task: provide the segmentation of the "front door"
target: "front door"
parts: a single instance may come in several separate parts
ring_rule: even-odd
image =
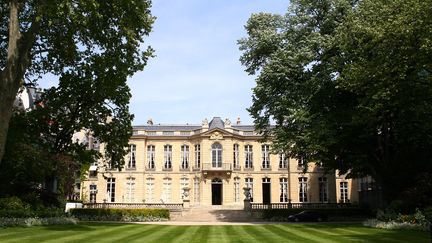
[[[222,205],[222,181],[223,180],[216,178],[212,180],[212,205]]]
[[[263,178],[262,188],[263,204],[269,204],[271,203],[270,184],[270,178]]]

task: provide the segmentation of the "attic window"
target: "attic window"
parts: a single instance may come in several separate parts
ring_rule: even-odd
[[[174,131],[163,131],[163,135],[174,135]]]

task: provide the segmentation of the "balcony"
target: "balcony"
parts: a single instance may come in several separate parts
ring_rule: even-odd
[[[221,171],[232,171],[232,168],[231,163],[227,163],[217,164],[219,166],[213,166],[213,164],[211,163],[203,163],[202,166],[202,171],[216,171],[214,172]]]

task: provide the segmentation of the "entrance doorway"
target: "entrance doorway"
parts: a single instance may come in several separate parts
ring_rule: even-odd
[[[216,178],[212,180],[212,205],[222,205],[222,180],[218,178]]]
[[[263,204],[270,204],[271,202],[271,187],[270,178],[263,178],[262,181],[262,188]]]

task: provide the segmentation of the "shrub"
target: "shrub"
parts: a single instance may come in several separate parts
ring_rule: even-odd
[[[0,210],[28,210],[30,209],[30,205],[24,202],[19,198],[15,196],[12,197],[0,198]]]
[[[42,209],[35,210],[25,209],[21,210],[17,209],[4,209],[0,210],[0,217],[3,218],[26,218],[39,217],[43,218],[54,217],[64,217],[65,215],[62,209],[56,208],[40,208]]]
[[[375,228],[386,229],[395,230],[393,229],[404,230],[416,230],[427,231],[428,227],[425,225],[419,224],[415,224],[404,222],[391,221],[387,222],[380,221],[376,219],[369,219],[363,222],[364,227],[365,226]]]
[[[263,210],[262,217],[264,220],[277,221],[287,221],[288,216],[290,215],[299,213],[305,210],[311,210],[323,213],[329,217],[329,220],[342,220],[346,219],[349,220],[355,218],[365,218],[372,215],[371,214],[370,210],[361,208],[331,208],[313,209],[309,209],[294,208],[290,209],[271,209]]]
[[[97,209],[86,209],[76,208],[70,210],[71,215],[81,220],[88,221],[121,221],[130,222],[135,221],[139,222],[150,221],[160,221],[169,219],[169,209],[109,209],[105,208]]]
[[[14,227],[18,226],[25,227],[29,227],[39,225],[57,225],[76,224],[77,220],[73,218],[61,217],[39,218],[34,217],[28,218],[4,218],[0,217],[0,227]]]

